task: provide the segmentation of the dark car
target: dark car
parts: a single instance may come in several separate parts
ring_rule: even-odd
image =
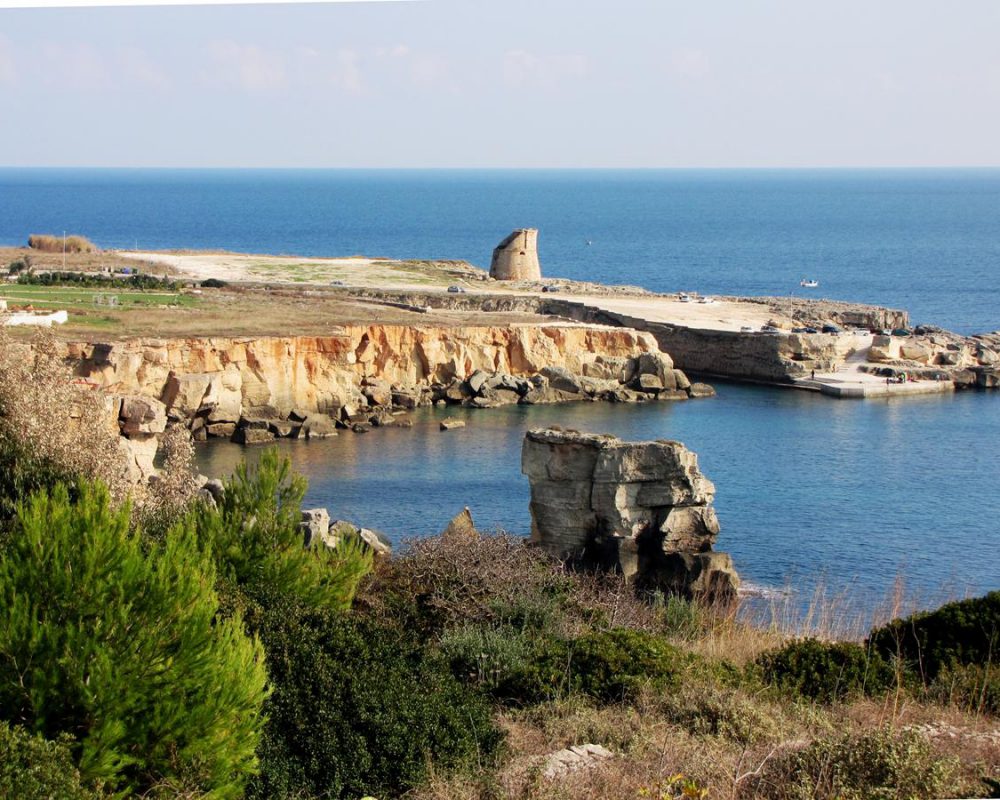
[[[838,326],[830,324],[822,325],[822,333],[827,334],[835,335],[839,335],[842,331]]]
[[[904,328],[897,328],[892,330],[891,335],[899,337],[907,337],[912,335],[911,330]]]

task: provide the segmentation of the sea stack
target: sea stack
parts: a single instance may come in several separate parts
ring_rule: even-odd
[[[615,437],[552,428],[528,431],[522,448],[522,472],[529,478],[531,493],[532,540],[561,559],[582,566],[619,572],[645,590],[654,589],[717,603],[735,600],[739,580],[729,555],[712,549],[720,528],[712,503],[716,487],[698,469],[697,456],[678,441],[625,442]]]
[[[490,276],[496,280],[515,281],[541,281],[541,273],[537,250],[538,229],[516,229],[502,241],[493,251],[490,272]]]

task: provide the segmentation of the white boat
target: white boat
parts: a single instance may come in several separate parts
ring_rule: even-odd
[[[804,279],[800,281],[800,286],[804,288],[817,288],[819,285],[819,281],[812,279]]]

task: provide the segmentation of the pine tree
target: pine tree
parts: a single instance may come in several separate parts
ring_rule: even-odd
[[[213,562],[199,547],[190,519],[171,529],[161,542],[144,543],[140,534],[129,530],[129,508],[113,509],[106,488],[80,482],[71,494],[64,486],[34,495],[18,509],[17,529],[0,554],[0,605],[5,611],[0,628],[0,716],[52,740],[65,733],[75,738],[74,753],[84,779],[104,781],[114,789],[140,791],[155,786],[168,786],[221,798],[239,797],[245,779],[256,767],[255,751],[263,721],[260,713],[267,693],[262,647],[245,635],[241,618],[219,619]]]
[[[222,583],[250,601],[266,606],[277,600],[292,601],[309,608],[343,611],[350,607],[359,582],[371,568],[372,555],[358,537],[345,537],[334,550],[323,546],[304,548],[301,528],[301,505],[307,486],[304,478],[292,472],[290,462],[272,449],[264,452],[255,468],[241,464],[226,485],[222,499],[215,510],[198,509],[191,514],[205,548],[212,552]]]

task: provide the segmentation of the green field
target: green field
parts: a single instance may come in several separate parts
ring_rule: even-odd
[[[31,305],[41,308],[64,308],[68,306],[85,306],[97,308],[118,308],[174,306],[190,307],[195,305],[200,301],[196,296],[177,292],[144,291],[100,289],[92,287],[84,288],[10,285],[0,287],[0,298],[6,299],[11,305]],[[108,305],[108,298],[117,298],[117,306]],[[104,303],[99,302],[100,298],[104,298]]]

